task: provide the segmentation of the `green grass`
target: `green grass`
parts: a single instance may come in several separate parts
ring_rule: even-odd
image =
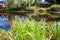
[[[58,25],[57,29],[54,25],[51,27],[51,31],[49,28],[51,35],[52,35],[54,39],[59,40],[60,40],[60,25]]]
[[[22,23],[21,21],[14,20],[12,23],[11,29],[7,31],[3,30],[0,30],[1,34],[0,32],[0,38],[1,36],[0,40],[10,40],[8,39],[13,40],[46,40],[46,35],[45,37],[46,29],[47,28],[51,37],[51,35],[55,38],[57,39],[55,40],[60,40],[60,26],[59,24],[57,30],[56,28],[53,23],[53,26],[52,24],[50,28],[49,24],[48,26],[44,23],[47,23],[45,21],[41,21],[38,23],[39,22],[30,21],[26,21]]]
[[[45,40],[44,33],[45,28],[43,24],[42,27],[38,24],[34,23],[36,22],[30,21],[25,21],[24,23],[17,21],[15,22],[13,22],[12,27],[13,27],[13,31],[15,31],[16,35],[12,35],[12,39],[14,40],[18,40],[16,39],[21,40],[25,38],[27,40]],[[28,35],[29,37],[30,38],[27,37]],[[13,32],[12,34],[14,34]]]

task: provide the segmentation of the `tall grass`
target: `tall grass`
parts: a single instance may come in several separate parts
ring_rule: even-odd
[[[50,26],[51,29],[49,29],[53,39],[56,40],[60,40],[60,24],[55,26],[54,24],[51,28]],[[58,23],[57,22],[57,24],[58,24]]]
[[[42,25],[35,23],[37,22],[30,21],[26,21],[23,23],[19,21],[14,21],[12,25],[12,29],[13,33],[12,32],[13,36],[12,34],[12,40],[24,40],[22,39],[27,40],[46,40],[45,37],[44,32],[45,34],[45,27],[43,26],[46,26],[42,24]],[[28,36],[28,37],[27,38],[27,36]]]
[[[48,29],[49,32],[47,33],[51,34],[48,36],[51,36],[52,35],[54,39],[59,40],[60,40],[60,26],[59,24],[57,29],[54,25],[54,24],[50,26],[48,26],[50,25],[46,26],[46,22],[45,21],[41,21],[38,23],[39,22],[29,21],[25,21],[23,22],[15,20],[15,21],[12,22],[12,24],[11,29],[7,31],[3,30],[2,29],[0,35],[1,33],[0,37],[1,36],[0,40],[46,40],[46,31]],[[50,40],[49,38],[48,40]],[[47,29],[46,29],[46,28],[47,28]]]

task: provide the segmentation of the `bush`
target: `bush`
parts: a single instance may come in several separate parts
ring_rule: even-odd
[[[9,9],[3,8],[5,9],[0,9],[0,13],[5,12]]]
[[[52,11],[60,11],[60,5],[52,5],[49,10]]]
[[[10,8],[7,10],[11,11],[14,10],[12,11],[24,10],[26,9],[23,7],[17,7],[15,8]]]

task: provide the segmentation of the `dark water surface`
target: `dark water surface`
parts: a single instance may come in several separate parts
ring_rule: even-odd
[[[1,13],[1,14],[6,14],[8,16],[8,20],[12,22],[13,20],[20,20],[20,21],[25,21],[26,20],[29,21],[30,20],[40,21],[42,19],[50,22],[50,21],[60,21],[60,18],[52,18],[51,16],[47,15],[34,14],[34,13]],[[10,26],[9,25],[5,25],[5,24],[1,26],[0,26],[0,28],[8,30],[10,29]],[[5,26],[4,25],[5,25]]]
[[[1,14],[6,14],[7,15],[9,20],[11,21],[12,20],[16,20],[14,19],[21,20],[19,19],[24,20],[33,20],[33,19],[37,21],[41,21],[39,20],[42,19],[50,21],[60,21],[60,17],[56,18],[53,18],[49,15],[41,15],[37,13],[38,14],[32,13],[3,13]]]

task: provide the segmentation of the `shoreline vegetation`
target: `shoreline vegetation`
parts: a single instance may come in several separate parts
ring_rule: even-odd
[[[0,8],[0,12],[2,13],[3,12],[32,12],[30,13],[37,11],[42,12],[46,11],[44,12],[49,12],[50,14],[50,12],[54,13],[58,13],[59,15],[60,11],[60,5],[56,5],[58,4],[54,5],[50,5],[52,6],[46,8],[40,7],[35,7],[33,6],[25,8],[27,7],[17,7],[13,8],[15,7],[7,8],[7,7],[3,9],[4,8]]]
[[[0,39],[4,38],[2,39],[5,40],[5,39],[8,40],[8,39],[11,40],[18,40],[16,39],[21,40],[48,40],[46,39],[51,40],[60,40],[60,37],[59,39],[60,36],[57,36],[60,34],[60,28],[59,30],[60,26],[60,23],[59,25],[56,21],[55,23],[51,21],[51,24],[50,22],[46,22],[42,20],[40,22],[28,21],[21,22],[21,21],[16,20],[12,22],[12,24],[11,29],[7,31],[3,30],[0,30],[1,31],[0,35],[1,33],[1,38]],[[47,24],[48,24],[48,25],[47,26]],[[56,25],[55,26],[55,24],[56,24]]]
[[[0,40],[60,40],[60,1],[59,0],[42,0],[40,1],[40,0],[25,0],[24,2],[23,0],[16,0],[17,1],[17,3],[14,2],[14,0],[7,0],[7,2],[3,2],[3,3],[1,3],[2,5],[0,6],[0,12],[1,14],[6,14],[7,15],[6,19],[5,19],[5,16],[1,15],[1,19],[2,19],[1,22],[3,23],[4,21],[6,25],[7,23],[12,25],[9,26],[9,30],[5,30],[4,28],[8,28],[8,26],[7,27],[5,27],[5,25],[4,26],[3,25],[1,26],[0,24]],[[7,22],[3,20],[7,20],[7,19],[12,22],[10,23],[8,21]],[[1,29],[2,26],[4,27],[3,29]],[[7,5],[3,8],[4,5]],[[3,4],[5,4],[3,5]],[[3,5],[3,6],[2,6]]]

